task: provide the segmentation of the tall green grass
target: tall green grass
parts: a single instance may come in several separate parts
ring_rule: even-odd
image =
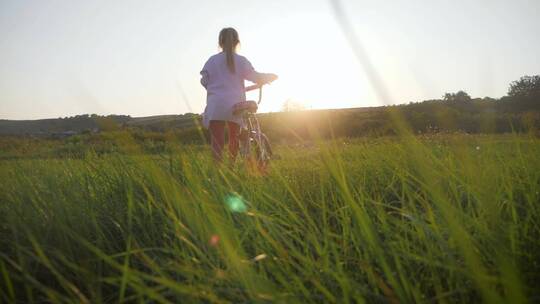
[[[538,139],[521,136],[486,136],[446,135],[434,137],[345,141],[341,140],[277,148],[281,159],[274,161],[266,176],[255,175],[242,165],[215,167],[205,147],[184,147],[164,155],[116,154],[101,156],[87,155],[84,159],[6,160],[0,163],[0,302],[146,302],[167,303],[190,302],[222,303],[253,302],[427,303],[502,302],[520,303],[540,300],[536,287],[540,279],[540,143]]]

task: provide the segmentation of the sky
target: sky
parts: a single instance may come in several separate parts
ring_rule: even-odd
[[[221,28],[232,26],[239,31],[241,43],[238,52],[247,57],[258,71],[277,73],[280,78],[265,89],[261,111],[279,111],[287,99],[313,109],[376,106],[385,105],[365,73],[365,68],[356,58],[334,12],[330,0],[235,0],[210,1],[158,0],[150,1],[128,0],[103,1],[61,0],[0,0],[0,119],[30,119],[53,118],[95,113],[101,115],[122,114],[136,117],[167,114],[200,113],[204,110],[206,93],[199,82],[199,72],[208,57],[218,52],[217,37]],[[510,82],[522,76],[540,74],[540,0],[373,1],[340,0],[347,19],[394,104],[438,98],[448,92],[464,90],[474,97],[500,97],[505,95]]]

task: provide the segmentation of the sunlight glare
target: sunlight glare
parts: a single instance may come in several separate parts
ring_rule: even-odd
[[[289,18],[267,27],[259,27],[255,30],[243,33],[248,45],[242,45],[240,52],[248,54],[258,70],[262,72],[275,72],[280,78],[265,89],[260,111],[265,112],[282,110],[285,102],[291,100],[302,105],[307,109],[341,108],[365,106],[365,80],[360,67],[356,62],[343,37],[339,32],[329,15],[313,14],[306,13],[296,18]],[[252,44],[248,41],[262,41],[261,36],[280,41],[267,41],[263,44]],[[256,99],[256,92],[248,93],[248,99]],[[279,37],[274,36],[275,31],[281,33]],[[311,24],[307,28],[304,24]]]

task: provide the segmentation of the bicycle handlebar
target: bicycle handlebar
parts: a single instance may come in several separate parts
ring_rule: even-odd
[[[251,85],[245,88],[245,90],[246,92],[254,90],[262,87],[262,85],[254,84],[255,85]]]
[[[258,87],[259,91],[259,96],[257,104],[261,104],[260,103],[262,99],[262,87],[266,84],[268,84],[274,81],[278,78],[278,76],[274,74],[267,74],[265,75],[269,77],[268,78],[266,82],[261,84],[256,84],[249,86],[245,88],[245,92],[246,92],[257,89]]]

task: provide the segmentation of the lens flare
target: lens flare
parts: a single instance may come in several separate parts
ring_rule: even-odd
[[[236,195],[230,195],[226,198],[225,202],[230,211],[235,212],[243,213],[243,212],[247,211],[247,206],[244,202],[244,201],[240,196]]]

